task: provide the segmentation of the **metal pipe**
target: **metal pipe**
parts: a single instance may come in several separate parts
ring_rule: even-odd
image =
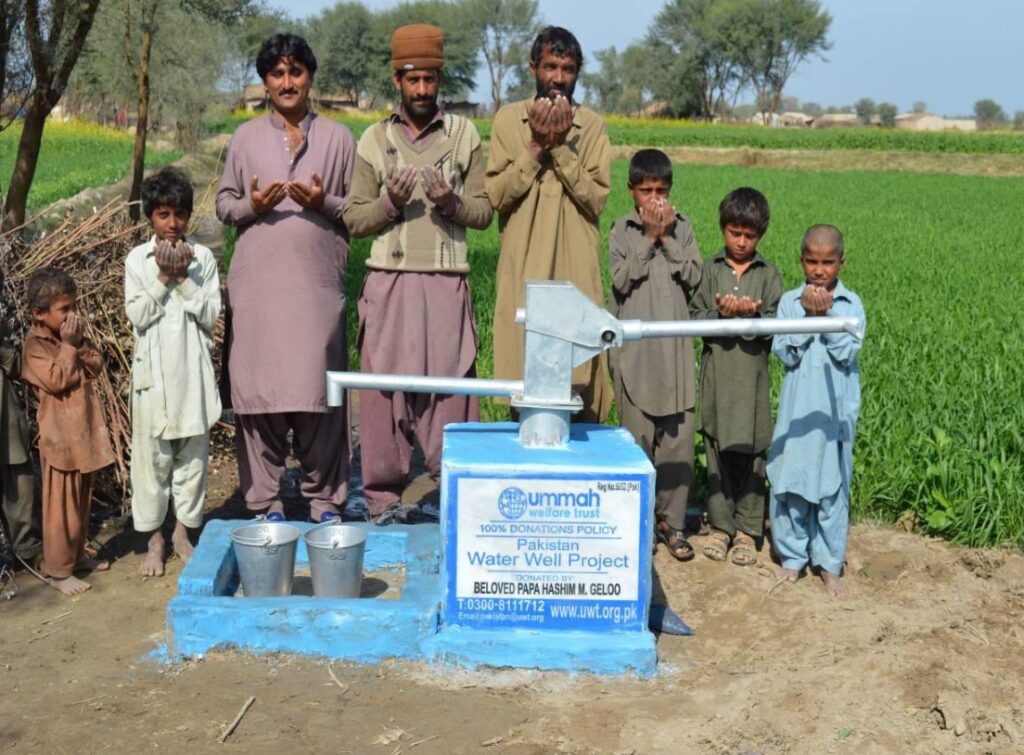
[[[523,390],[523,380],[503,380],[491,379],[381,374],[348,372],[327,372],[328,406],[341,406],[343,389],[368,389],[388,392],[397,391],[412,393],[450,394],[480,396],[509,396],[521,394]]]
[[[767,318],[744,318],[682,321],[653,321],[631,320],[621,321],[624,341],[664,337],[698,337],[753,336],[785,334],[808,334],[846,332],[861,340],[862,335],[858,330],[856,317],[806,317],[789,319]]]

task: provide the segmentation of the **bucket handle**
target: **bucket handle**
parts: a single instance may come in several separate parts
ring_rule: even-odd
[[[347,557],[347,550],[343,547],[338,547],[342,544],[337,540],[332,540],[330,553],[328,555],[328,559],[334,561],[344,561]]]
[[[264,554],[269,556],[274,555],[278,552],[280,545],[273,545],[273,539],[269,534],[264,541],[257,538],[247,538],[242,536],[234,535],[235,541],[248,546],[262,546],[262,550]]]

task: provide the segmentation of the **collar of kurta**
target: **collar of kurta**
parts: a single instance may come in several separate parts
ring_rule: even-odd
[[[308,133],[312,121],[318,116],[309,108],[306,115],[299,124],[299,128],[305,137]],[[283,117],[275,111],[271,111],[268,116],[270,124],[276,129],[284,131],[285,121]]]
[[[61,339],[54,336],[46,326],[34,323],[30,327],[30,332],[35,336],[44,340],[59,344],[61,343]]]
[[[444,124],[444,113],[442,108],[438,106],[434,115],[424,128],[414,135],[414,140],[419,140],[435,130],[443,128]],[[398,104],[388,118],[391,123],[403,126],[409,131],[413,128],[411,122],[406,113],[403,105]]]
[[[527,122],[529,118],[529,114],[528,110],[530,106],[537,98],[536,97],[531,99],[525,100],[521,103],[522,109],[520,117],[522,122]],[[580,119],[580,111],[581,107],[573,102],[573,117],[572,126],[576,128],[582,128],[582,122]]]
[[[718,263],[727,263],[727,256],[726,251],[723,247],[710,261]],[[755,251],[754,257],[751,262],[751,266],[762,265],[767,265],[767,260],[759,253]]]
[[[843,299],[847,301],[852,301],[851,293],[848,288],[846,288],[840,279],[837,279],[836,285],[832,291],[833,299]],[[806,280],[799,289],[801,293],[808,284]]]

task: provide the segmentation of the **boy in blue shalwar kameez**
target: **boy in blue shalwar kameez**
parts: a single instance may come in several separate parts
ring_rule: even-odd
[[[776,335],[771,349],[786,367],[777,418],[766,471],[771,484],[770,514],[773,545],[782,565],[781,578],[794,583],[808,562],[818,569],[829,593],[842,598],[846,591],[840,575],[845,559],[848,530],[852,452],[860,401],[859,369],[857,359],[862,340],[846,332],[809,335]],[[837,278],[844,264],[843,235],[833,225],[815,225],[805,233],[801,247],[801,262],[807,282],[783,295],[777,312],[780,319],[813,316],[856,317],[861,334],[867,322],[860,298]]]

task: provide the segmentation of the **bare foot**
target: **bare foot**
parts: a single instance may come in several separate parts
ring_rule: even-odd
[[[194,550],[189,537],[187,528],[179,522],[176,525],[171,538],[174,551],[183,562],[187,564],[192,555]]]
[[[780,568],[778,572],[778,578],[789,583],[794,583],[798,581],[799,575],[799,570],[786,568]]]
[[[90,584],[73,576],[64,578],[48,577],[49,584],[66,596],[73,596],[92,589]]]
[[[75,571],[83,571],[87,572],[102,571],[106,571],[110,569],[110,563],[105,560],[97,559],[87,555],[75,565]]]
[[[846,587],[841,577],[831,573],[824,569],[820,569],[820,575],[827,590],[832,596],[838,599],[844,598],[846,594]]]
[[[150,537],[146,554],[140,567],[140,573],[144,576],[150,576],[159,577],[164,575],[165,570],[164,565],[165,541],[161,531],[157,530]]]

